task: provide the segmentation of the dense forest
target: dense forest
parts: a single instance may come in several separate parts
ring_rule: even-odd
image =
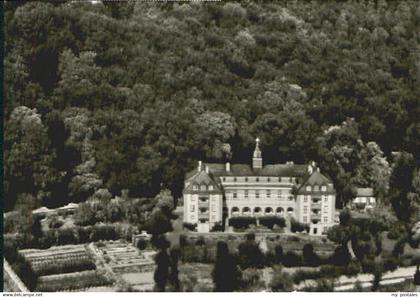
[[[418,1],[368,1],[192,2],[188,3],[141,1],[91,3],[82,1],[28,2],[8,1],[4,3],[5,40],[4,49],[4,190],[6,211],[20,204],[55,206],[84,201],[99,189],[107,188],[114,196],[127,192],[129,197],[153,197],[165,187],[177,198],[181,195],[185,173],[195,167],[197,160],[243,162],[250,163],[255,137],[260,137],[264,161],[268,163],[291,161],[300,163],[315,160],[323,172],[334,180],[339,206],[352,197],[356,186],[371,186],[382,200],[401,210],[400,219],[408,219],[406,210],[414,212],[413,205],[419,205],[420,183],[419,163],[420,155],[420,5]]]

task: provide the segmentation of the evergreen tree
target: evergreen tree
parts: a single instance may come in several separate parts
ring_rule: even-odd
[[[217,244],[217,251],[215,264],[212,272],[212,276],[214,285],[214,291],[219,292],[230,292],[234,291],[238,289],[240,285],[241,274],[238,268],[235,257],[229,253],[228,247],[226,243],[220,240]]]

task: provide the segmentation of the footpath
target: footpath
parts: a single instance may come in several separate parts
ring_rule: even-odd
[[[4,291],[11,292],[30,292],[28,289],[21,280],[15,273],[9,264],[5,259],[3,259],[4,275]]]
[[[351,291],[354,287],[355,283],[358,281],[363,288],[371,288],[374,277],[373,274],[358,274],[357,276],[349,277],[345,276],[341,276],[335,280],[335,286],[334,291]],[[394,271],[390,271],[383,274],[380,284],[381,285],[397,284],[413,278],[416,270],[416,266],[411,266],[407,267],[403,267],[399,268]],[[299,283],[296,288],[298,290],[302,290],[306,287],[316,287],[316,280],[306,280]]]

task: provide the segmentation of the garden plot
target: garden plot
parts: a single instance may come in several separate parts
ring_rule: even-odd
[[[35,274],[39,276],[44,275],[55,274],[88,270],[95,270],[95,265],[93,259],[86,249],[84,245],[66,245],[64,246],[58,246],[43,250],[33,249],[21,250],[20,253],[30,265]]]
[[[104,243],[100,243],[96,245],[97,248],[113,272],[120,276],[122,280],[132,287],[134,290],[141,291],[145,291],[152,290],[154,283],[153,276],[155,268],[154,257],[156,252],[152,251],[140,251],[129,243],[120,241],[118,242],[111,241]]]
[[[21,250],[20,253],[31,267],[35,277],[37,278],[36,291],[60,291],[83,290],[89,288],[104,286],[109,286],[113,282],[102,273],[98,271],[93,258],[84,245],[66,245],[62,246],[58,246],[43,250],[37,249],[31,249]]]
[[[90,271],[83,271],[63,274],[59,274],[43,276],[39,277],[37,285],[37,291],[46,292],[50,292],[70,290],[76,290],[84,288],[95,287],[109,285],[111,282],[103,275],[96,271],[92,270]]]
[[[156,252],[141,252],[130,244],[128,243],[114,242],[110,241],[112,242],[108,242],[103,246],[98,247],[102,254],[105,260],[115,273],[124,273],[141,272],[145,272],[154,271],[154,262],[153,257]]]

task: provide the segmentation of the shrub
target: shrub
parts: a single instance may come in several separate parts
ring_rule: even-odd
[[[351,276],[356,275],[361,272],[362,269],[361,266],[357,260],[351,260],[346,269],[346,275]]]
[[[374,291],[378,291],[378,290],[380,286],[380,282],[382,278],[382,268],[380,264],[376,265],[373,274],[374,274],[374,278],[372,283],[372,287],[371,290]]]
[[[274,251],[275,263],[279,264],[280,263],[283,261],[284,254],[282,246],[279,243],[277,246],[276,244]]]
[[[194,224],[186,222],[184,224],[183,222],[183,227],[188,230],[192,231],[196,231],[197,224]]]
[[[197,240],[195,244],[198,246],[203,246],[205,245],[205,241],[203,236],[200,236]]]
[[[307,264],[310,266],[317,266],[320,264],[320,260],[316,253],[314,251],[313,245],[309,243],[308,243],[304,245],[303,250],[303,258],[306,264]]]
[[[260,224],[271,229],[273,229],[274,225],[278,225],[278,226],[283,228],[286,226],[284,218],[276,216],[263,216],[259,218],[259,220]]]
[[[361,283],[358,279],[354,284],[353,291],[356,292],[363,292],[363,288]]]
[[[288,292],[293,291],[293,284],[292,277],[287,273],[281,271],[281,268],[275,268],[274,274],[272,279],[270,283],[270,286],[273,292]]]
[[[229,226],[231,226],[238,229],[243,229],[247,228],[252,224],[256,224],[256,219],[255,217],[251,217],[243,216],[241,217],[233,217],[229,219]]]
[[[384,270],[387,271],[393,271],[398,268],[398,263],[400,262],[396,259],[392,257],[390,258],[385,259],[383,264],[384,266]]]
[[[60,228],[64,223],[62,220],[61,221],[57,215],[52,215],[49,219],[48,217],[49,222],[48,224],[49,228],[54,229]]]
[[[334,290],[334,281],[332,280],[325,279],[321,279],[317,281],[317,286],[316,284],[315,291],[318,292],[333,292]]]
[[[141,250],[147,249],[146,248],[148,244],[148,241],[141,239],[140,238],[137,242],[137,248]]]
[[[301,266],[302,264],[302,257],[292,251],[288,251],[283,258],[282,264],[283,263],[286,267]]]
[[[373,260],[365,259],[367,260],[363,260],[361,264],[362,264],[362,269],[364,273],[373,273],[375,268],[375,262]]]
[[[343,267],[336,266],[332,265],[323,265],[320,267],[320,271],[321,275],[326,276],[324,277],[334,278],[338,277],[344,273],[345,268]]]
[[[212,227],[211,232],[219,232],[224,231],[224,227],[222,223],[220,222],[216,222],[218,223],[214,223],[216,224]]]
[[[238,259],[239,265],[243,268],[253,267],[257,268],[261,268],[264,264],[264,256],[261,251],[258,245],[255,241],[255,235],[251,233],[246,235],[246,240],[238,245]]]
[[[419,266],[417,266],[416,271],[414,275],[414,279],[413,281],[415,285],[419,286],[420,284],[420,273]]]
[[[308,224],[306,224],[299,222],[292,218],[291,221],[291,232],[295,233],[297,232],[301,232],[305,231],[309,233],[310,228]]]

